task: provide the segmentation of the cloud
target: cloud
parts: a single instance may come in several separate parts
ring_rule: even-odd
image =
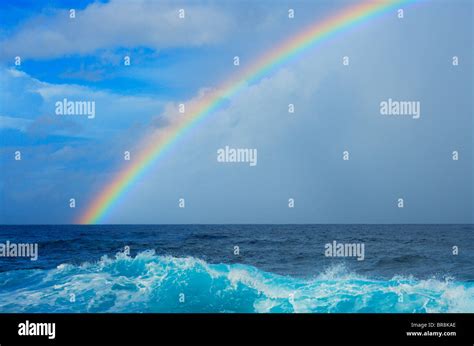
[[[228,14],[212,7],[192,4],[184,6],[185,12],[185,19],[179,19],[178,12],[181,7],[171,2],[161,2],[146,0],[128,1],[114,0],[107,3],[93,3],[84,9],[76,11],[76,18],[70,19],[68,10],[57,10],[53,16],[41,15],[25,23],[10,37],[0,43],[3,48],[5,58],[10,58],[18,55],[24,58],[52,58],[75,54],[85,55],[92,54],[99,49],[130,48],[144,46],[152,48],[156,50],[165,48],[195,46],[217,42],[224,38],[234,24]]]
[[[76,136],[102,138],[127,129],[147,124],[159,114],[163,108],[165,102],[152,96],[121,95],[107,90],[97,90],[89,87],[73,84],[56,84],[41,81],[22,71],[4,68],[0,70],[3,82],[0,88],[0,100],[5,100],[1,106],[1,113],[5,118],[1,125],[2,128],[16,128],[31,135],[66,134]],[[93,120],[83,117],[58,117],[55,113],[55,103],[65,98],[69,100],[94,101],[96,105],[96,116]]]
[[[461,146],[466,158],[472,153],[472,128],[466,120],[472,113],[470,74],[464,73],[460,89],[439,81],[450,80],[453,70],[449,63],[444,71],[439,70],[439,60],[426,60],[426,52],[438,52],[436,44],[418,54],[419,36],[421,30],[400,31],[399,22],[388,21],[387,25],[374,24],[348,33],[321,46],[244,88],[178,139],[150,170],[149,174],[137,179],[126,198],[121,198],[106,221],[130,223],[156,223],[327,222],[400,222],[399,216],[392,203],[399,193],[410,194],[411,214],[404,221],[430,221],[440,201],[459,201],[457,195],[466,196],[467,182],[472,186],[472,160],[468,169],[457,161],[459,185],[443,184],[445,177],[452,173],[450,166],[441,164],[439,154],[449,152],[453,145]],[[10,117],[35,118],[54,111],[53,104],[64,97],[97,101],[98,116],[92,121],[83,119],[84,131],[97,137],[78,143],[61,143],[43,148],[41,155],[57,165],[57,170],[37,159],[38,166],[27,169],[42,177],[33,186],[8,185],[9,195],[26,188],[35,192],[49,183],[52,188],[33,200],[46,200],[54,192],[62,194],[59,199],[66,200],[73,192],[81,203],[78,210],[101,191],[127,163],[122,156],[124,149],[132,152],[132,162],[144,148],[142,138],[175,128],[177,121],[186,116],[175,111],[181,101],[190,109],[213,93],[215,83],[198,77],[200,90],[187,87],[185,93],[196,97],[176,97],[169,103],[158,100],[159,92],[152,97],[123,95],[73,84],[56,84],[41,82],[13,69],[2,89],[11,96],[2,106],[1,113]],[[389,96],[421,99],[426,110],[431,107],[430,117],[417,123],[383,119],[378,112],[379,101]],[[216,149],[226,146],[258,149],[258,165],[254,167],[216,163]],[[256,52],[239,45],[243,40],[259,46],[248,25],[241,24],[245,32],[240,40],[221,43],[235,46],[236,51],[247,52],[249,61]],[[473,216],[466,203],[449,203],[444,210],[450,215]],[[460,106],[455,122],[449,116],[451,103]],[[286,204],[290,196],[296,198],[296,209],[289,210]],[[177,208],[177,198],[186,198],[186,210]],[[345,55],[351,56],[351,66],[343,66],[340,59]],[[341,152],[350,149],[351,161],[343,162]],[[138,71],[148,75],[163,71],[153,68]],[[208,54],[209,61],[217,67],[220,58]],[[23,164],[32,163],[41,153],[34,153]],[[295,104],[296,114],[288,114],[288,103]],[[12,127],[25,128],[21,122],[8,121]],[[7,167],[4,171],[16,179],[17,172]],[[314,16],[314,11],[299,11],[298,15]],[[269,20],[260,30],[266,32],[273,24]],[[278,39],[269,34],[265,41],[272,43]],[[18,207],[8,206],[9,210],[19,210],[25,206],[17,203]],[[61,215],[61,221],[70,222],[73,217]],[[437,30],[441,26],[427,26],[423,30]],[[52,186],[55,181],[64,182],[65,186]],[[441,104],[447,104],[442,110],[432,108]],[[459,133],[469,140],[466,147]],[[433,102],[447,98],[453,102]],[[466,47],[463,56],[470,57]],[[188,59],[196,59],[191,51]],[[415,52],[403,56],[399,52]],[[461,94],[466,103],[459,103]]]
[[[306,181],[295,181],[295,172],[301,165],[301,159],[313,150],[311,145],[316,139],[301,142],[299,134],[305,136],[325,132],[318,125],[321,120],[314,113],[315,95],[321,87],[321,82],[331,71],[325,63],[315,64],[309,59],[300,63],[280,69],[273,74],[251,85],[246,85],[234,97],[230,97],[222,106],[205,117],[183,136],[178,139],[176,145],[153,166],[149,176],[135,185],[123,204],[113,212],[113,222],[187,222],[257,222],[267,216],[263,215],[256,218],[255,205],[270,200],[276,201],[291,193],[304,190]],[[216,163],[216,150],[227,145],[238,148],[257,148],[259,160],[257,167],[234,166]],[[173,130],[180,117],[189,117],[192,112],[184,114],[176,114],[176,104],[168,104],[162,116],[167,120],[166,127],[155,130],[153,135],[159,135],[164,131]],[[185,102],[187,112],[211,97],[216,89],[202,89],[192,98]],[[172,201],[182,197],[189,202],[190,213],[184,213],[179,208],[175,208]],[[315,186],[324,184],[317,171],[313,175]],[[288,103],[296,104],[297,113],[293,115],[288,113]],[[146,143],[140,142],[133,152],[148,147]],[[154,210],[161,210],[159,216],[145,206],[153,206]],[[204,194],[206,203],[198,202]],[[283,155],[278,159],[274,158],[277,152]],[[105,187],[99,185],[95,191]]]
[[[25,132],[32,121],[29,119],[20,118],[4,116],[0,116],[0,129],[13,129],[18,130],[22,132]]]
[[[403,220],[420,222],[432,219],[438,203],[427,203],[427,194],[434,200],[466,200],[467,193],[439,187],[444,175],[425,161],[420,165],[420,158],[431,157],[447,151],[444,141],[438,141],[454,123],[434,108],[427,123],[381,118],[378,107],[380,100],[391,95],[423,100],[427,108],[437,91],[441,100],[446,89],[432,89],[427,83],[427,66],[438,66],[436,62],[428,63],[422,59],[413,64],[413,56],[407,56],[405,61],[392,60],[398,51],[416,51],[417,39],[407,39],[401,47],[393,44],[404,37],[393,22],[381,31],[379,25],[364,27],[307,53],[254,84],[247,85],[221,107],[179,138],[176,145],[159,158],[147,176],[134,185],[110,214],[108,221],[122,223],[207,223],[376,222],[399,222],[400,216],[392,201],[403,192],[415,206]],[[258,163],[256,167],[216,163],[216,149],[226,146],[258,149]],[[451,214],[460,216],[463,221],[472,219],[467,206],[457,210],[449,205],[443,205]],[[466,170],[460,181],[472,184],[472,170]],[[297,208],[289,210],[286,204],[290,196],[296,198]],[[342,66],[343,55],[351,55],[351,66]],[[178,198],[186,198],[186,210],[177,207]],[[350,163],[342,160],[343,150],[350,150]],[[296,114],[288,114],[288,103],[295,103]],[[203,98],[201,94],[184,103],[198,103]],[[438,155],[431,163],[441,166]],[[377,42],[367,56],[367,46]],[[419,183],[418,177],[424,177],[423,185]],[[429,123],[430,119],[437,119],[437,124]],[[209,96],[211,90],[202,92]],[[467,126],[472,137],[472,127]]]
[[[84,67],[84,64],[81,64],[80,69],[75,71],[67,71],[60,74],[60,77],[66,79],[76,79],[83,80],[91,82],[95,82],[103,80],[105,76],[105,70],[100,68],[97,69],[87,68]]]
[[[37,137],[46,137],[52,135],[52,134],[57,135],[71,136],[80,135],[83,131],[83,126],[76,122],[70,120],[62,121],[58,122],[54,115],[47,115],[36,118],[34,122],[30,123],[27,129],[28,134],[33,135]]]

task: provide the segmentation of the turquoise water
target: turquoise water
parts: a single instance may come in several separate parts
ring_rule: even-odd
[[[0,226],[0,241],[38,243],[38,260],[0,257],[0,312],[324,312],[474,312],[474,225],[102,225],[92,226],[50,225],[32,226]],[[325,257],[325,245],[333,241],[365,244],[365,259]],[[459,254],[454,256],[452,252],[453,245],[459,246]],[[123,252],[127,245],[131,251],[129,256]],[[234,254],[234,246],[239,246],[239,255]]]
[[[303,279],[269,273],[248,265],[238,264],[213,264],[191,257],[179,258],[168,256],[159,256],[152,251],[144,251],[133,257],[120,253],[113,257],[105,256],[97,262],[78,265],[63,264],[53,269],[19,270],[0,273],[0,311],[5,312],[260,312],[415,312],[474,312],[474,283],[435,278],[420,280],[408,277],[394,277],[388,280],[374,280],[350,272],[342,265],[336,265],[309,279]]]

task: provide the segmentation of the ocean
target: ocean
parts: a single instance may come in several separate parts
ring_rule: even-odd
[[[186,313],[190,312],[299,313],[359,313],[380,312],[385,313],[474,312],[474,225],[96,225],[92,226],[74,225],[0,226],[0,243],[38,243],[38,260],[32,261],[28,258],[0,257],[0,312],[157,312]],[[364,257],[326,257],[326,246],[335,242],[346,244],[364,244]]]

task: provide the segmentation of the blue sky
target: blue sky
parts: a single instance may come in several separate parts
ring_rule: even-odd
[[[117,223],[473,223],[473,60],[472,1],[451,1],[427,1],[405,8],[404,19],[399,19],[395,11],[343,33],[274,70],[239,93],[177,143],[170,152],[144,175],[108,214],[104,222]],[[1,1],[0,7],[0,220],[1,224],[47,223],[72,223],[94,197],[123,168],[123,151],[140,152],[140,139],[150,132],[167,126],[172,107],[197,99],[208,89],[216,88],[231,75],[306,26],[326,18],[354,1],[131,1]],[[225,146],[258,149],[258,166],[217,163],[216,150]],[[381,116],[378,104],[387,99],[421,102],[421,119]],[[55,102],[64,99],[96,102],[96,118],[56,116]],[[296,17],[290,21],[287,17],[288,8],[295,8]],[[241,67],[232,66],[234,55],[240,56]],[[123,56],[131,56],[131,66],[123,66]],[[342,56],[350,56],[350,66],[342,66]],[[287,104],[295,104],[296,114],[288,114]],[[342,161],[342,151],[350,151],[350,161]],[[22,161],[14,161],[14,151],[22,151]],[[186,209],[178,208],[178,198],[186,199]],[[186,10],[185,20],[177,18],[180,7]],[[397,208],[397,198],[404,198],[405,208]],[[76,9],[76,19],[69,19],[69,8]],[[69,209],[69,198],[75,198],[78,206]],[[452,151],[459,151],[460,160],[452,161]],[[459,66],[452,66],[452,56],[459,56]],[[288,208],[288,198],[295,198],[295,208]],[[15,55],[22,58],[21,66],[14,66]]]

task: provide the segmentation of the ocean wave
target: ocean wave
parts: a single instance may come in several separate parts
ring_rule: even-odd
[[[474,312],[474,283],[456,281],[452,279],[438,279],[418,280],[412,277],[395,277],[389,280],[371,279],[348,271],[341,265],[330,267],[316,277],[309,279],[302,279],[265,272],[251,266],[240,264],[213,264],[191,257],[180,258],[156,255],[154,251],[145,251],[132,258],[120,252],[113,258],[105,256],[95,263],[85,263],[79,266],[64,264],[49,270],[19,270],[0,273],[0,312],[226,312],[291,313],[320,312],[324,313],[355,312],[380,312],[384,313],[403,312],[415,313],[434,312]]]

